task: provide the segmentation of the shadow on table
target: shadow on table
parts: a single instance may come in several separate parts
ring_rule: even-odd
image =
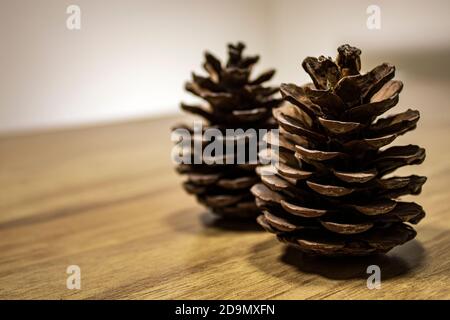
[[[252,232],[263,231],[263,229],[257,224],[256,219],[225,219],[217,216],[209,212],[203,212],[200,216],[200,221],[203,226],[207,228],[216,229],[222,231]]]
[[[425,252],[421,244],[416,239],[404,245],[396,248],[386,255],[376,255],[365,257],[324,257],[307,255],[292,247],[285,247],[282,255],[276,258],[280,251],[284,247],[275,240],[263,242],[253,247],[253,251],[249,258],[252,264],[264,272],[292,283],[299,282],[305,283],[305,277],[298,276],[300,274],[312,274],[335,280],[358,279],[367,279],[369,276],[366,271],[369,265],[378,265],[381,270],[382,280],[385,280],[405,275],[421,265],[425,258]]]
[[[259,232],[264,230],[257,224],[255,219],[238,219],[232,220],[228,219],[224,219],[204,210],[188,209],[185,209],[173,212],[165,217],[166,222],[174,231],[186,233],[203,233],[210,235],[220,234],[223,232]]]

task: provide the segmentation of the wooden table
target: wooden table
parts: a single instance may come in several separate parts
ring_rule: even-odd
[[[450,218],[450,158],[448,121],[424,121],[416,131],[401,138],[401,142],[418,144],[426,147],[428,156],[425,164],[405,170],[429,176],[424,191],[416,200],[424,206],[428,215],[419,226],[417,239],[394,250],[385,257],[350,259],[304,259],[295,251],[287,249],[270,235],[251,224],[226,223],[215,219],[182,190],[180,177],[175,174],[170,158],[169,127],[175,122],[175,118],[160,119],[82,129],[4,137],[0,141],[0,298],[13,299],[179,299],[217,299],[320,299],[327,298],[360,299],[450,298]],[[366,285],[366,267],[371,264],[380,265],[382,273],[382,289],[370,291]],[[77,264],[81,269],[81,290],[66,289],[66,267]]]

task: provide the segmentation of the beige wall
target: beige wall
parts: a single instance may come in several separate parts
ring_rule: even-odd
[[[367,69],[387,60],[395,64],[401,72],[415,72],[419,69],[426,71],[420,65],[425,65],[432,72],[442,72],[442,63],[447,61],[447,67],[450,59],[450,1],[446,0],[321,0],[314,1],[282,0],[272,2],[272,15],[274,23],[271,35],[272,43],[277,49],[273,57],[278,63],[278,79],[285,81],[306,81],[307,77],[300,67],[302,58],[309,55],[317,56],[322,54],[335,57],[337,46],[344,43],[349,43],[362,49],[363,64]],[[366,10],[371,3],[379,6],[381,10],[381,30],[369,30],[366,26],[367,15]],[[441,61],[435,60],[440,57]]]
[[[299,66],[304,56],[324,54],[334,56],[337,45],[348,42],[361,48],[366,69],[385,59],[399,66],[399,75],[417,80],[414,85],[418,87],[420,82],[447,81],[449,61],[450,1],[444,0],[413,1],[409,0],[372,1],[358,0],[337,1],[267,0],[121,0],[0,0],[0,131],[6,131],[91,123],[176,112],[180,99],[191,99],[181,88],[193,68],[199,71],[203,50],[207,48],[223,56],[226,41],[245,40],[251,53],[261,53],[262,59],[259,69],[275,66],[279,71],[275,80],[279,82],[304,82],[307,78]],[[82,12],[82,28],[79,32],[66,30],[66,7],[70,4],[80,5]],[[378,4],[381,8],[381,30],[375,31],[366,29],[366,9],[369,4]]]
[[[216,0],[38,0],[0,0],[0,37],[1,41],[0,60],[0,131],[17,129],[67,125],[175,112],[181,98],[185,97],[182,88],[183,82],[188,79],[193,68],[199,69],[203,51],[206,47],[222,56],[225,52],[224,42],[242,39],[248,42],[250,52],[267,52],[269,48],[263,32],[267,18],[265,1],[257,0],[224,1]],[[66,27],[66,9],[70,3],[81,6],[81,31],[69,31]],[[262,65],[268,66],[269,58],[263,58]]]

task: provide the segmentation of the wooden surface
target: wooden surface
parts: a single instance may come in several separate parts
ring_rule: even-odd
[[[428,215],[417,228],[418,238],[382,257],[353,259],[305,259],[295,251],[287,249],[270,235],[251,225],[226,223],[216,220],[180,188],[181,178],[175,174],[170,158],[169,128],[176,119],[161,119],[83,129],[0,138],[0,299],[40,298],[69,299],[164,299],[168,298],[243,299],[318,299],[327,298],[360,299],[450,298],[450,218],[450,149],[448,145],[448,122],[426,120],[416,131],[401,138],[401,142],[419,144],[427,148],[427,159],[422,166],[409,167],[406,171],[429,176],[424,191],[416,200],[424,206]],[[382,274],[382,289],[369,291],[366,286],[366,267],[371,264],[379,264]],[[66,285],[66,267],[73,264],[81,267],[81,290],[67,290]]]

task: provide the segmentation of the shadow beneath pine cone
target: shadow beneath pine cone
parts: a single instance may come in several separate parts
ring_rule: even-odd
[[[289,282],[301,282],[303,285],[309,281],[300,275],[310,274],[319,275],[328,279],[338,280],[359,279],[367,279],[369,276],[366,271],[369,265],[377,265],[380,267],[382,280],[386,280],[405,275],[421,265],[425,258],[425,252],[421,244],[416,239],[404,245],[394,249],[386,255],[381,254],[364,257],[328,257],[312,256],[304,254],[294,247],[284,247],[284,251],[282,255],[277,258],[276,256],[279,252],[279,247],[283,245],[272,240],[273,244],[267,242],[261,243],[254,247],[252,255],[250,258],[251,262],[261,270],[273,276],[284,279]],[[292,268],[286,269],[286,265],[292,267],[298,272],[293,272]]]
[[[214,229],[222,231],[245,232],[250,232],[265,231],[257,224],[256,219],[226,219],[215,215],[209,212],[203,212],[200,216],[200,221],[203,226],[207,228]]]
[[[164,219],[166,224],[174,231],[183,233],[194,234],[204,234],[208,236],[215,235],[219,235],[225,232],[258,232],[265,231],[257,224],[256,219],[234,219],[234,220],[222,218],[202,209],[200,210],[189,208],[173,211],[166,215]]]
[[[367,279],[369,275],[366,272],[368,265],[376,265],[380,267],[382,278],[383,280],[394,278],[408,273],[422,263],[424,256],[424,249],[418,241],[414,240],[409,243],[394,249],[388,254],[380,254],[363,257],[331,257],[309,256],[292,247],[286,248],[284,253],[281,258],[281,261],[295,267],[302,272],[318,274],[324,277],[331,279],[342,280],[354,278],[362,278]]]

